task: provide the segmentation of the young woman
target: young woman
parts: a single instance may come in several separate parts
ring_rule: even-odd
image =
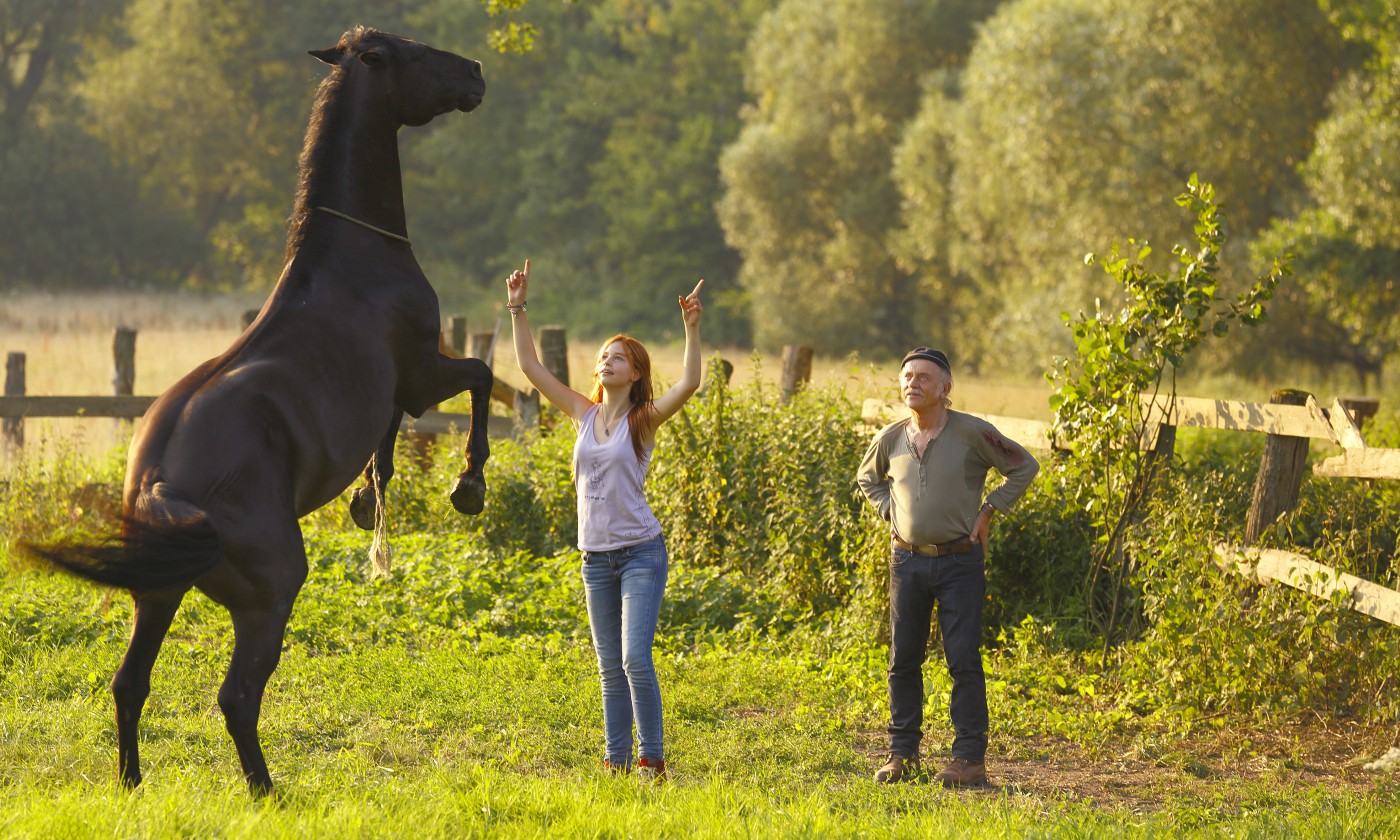
[[[606,748],[604,767],[623,773],[632,768],[632,728],[636,723],[639,774],[658,780],[666,778],[660,691],[653,666],[652,647],[668,571],[668,558],[659,523],[644,498],[643,487],[658,427],[677,413],[700,386],[701,368],[698,326],[703,308],[698,298],[703,278],[689,295],[679,298],[686,334],[682,378],[661,396],[653,398],[649,355],[640,342],[621,334],[603,343],[595,365],[591,395],[586,397],[555,378],[538,360],[526,317],[529,260],[506,280],[515,352],[522,373],[548,401],[569,416],[578,430],[572,460],[577,493],[578,547],[583,553],[582,571],[589,619],[601,678]]]

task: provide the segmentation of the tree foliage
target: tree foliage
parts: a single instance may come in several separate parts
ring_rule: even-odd
[[[900,199],[889,172],[901,128],[918,107],[922,75],[959,64],[971,45],[974,24],[991,10],[994,1],[906,2],[902,0],[785,0],[759,24],[750,45],[748,82],[755,104],[745,113],[743,132],[720,160],[726,188],[720,214],[727,236],[744,257],[741,281],[752,297],[755,334],[760,346],[806,343],[834,352],[858,348],[891,350],[918,334],[923,310],[912,275],[897,262],[886,243],[899,222]]]
[[[743,45],[768,0],[719,4],[706,0],[680,0],[665,4],[626,0],[605,0],[591,4],[540,4],[529,7],[536,30],[533,50],[487,62],[488,92],[483,113],[504,115],[473,124],[467,141],[444,133],[424,141],[419,177],[409,187],[436,210],[429,214],[430,234],[468,278],[466,286],[493,302],[499,300],[499,277],[528,256],[543,285],[539,305],[546,318],[565,318],[577,329],[597,334],[628,330],[648,339],[674,335],[674,294],[688,290],[700,276],[719,305],[711,335],[721,340],[745,341],[748,321],[735,285],[738,257],[726,243],[714,211],[722,190],[714,161],[739,130],[738,114],[743,98]],[[451,31],[478,31],[486,24],[480,9],[445,2],[422,21],[446,39]]]
[[[91,44],[113,32],[127,5],[127,0],[3,0],[0,4],[0,226],[8,233],[0,239],[0,282],[61,288],[130,281],[137,277],[170,278],[169,264],[158,253],[191,255],[199,250],[198,240],[182,218],[143,196],[138,180],[91,131],[83,102],[74,92],[88,66]]]
[[[1077,254],[1094,241],[1123,240],[1133,232],[1174,240],[1190,231],[1177,218],[1141,197],[1169,193],[1192,172],[1200,172],[1230,204],[1235,225],[1246,242],[1298,188],[1294,169],[1305,157],[1341,59],[1339,40],[1312,0],[1192,0],[1163,4],[1149,0],[1025,0],[1005,6],[983,29],[963,76],[961,104],[953,116],[954,216],[959,228],[952,255],[954,271],[969,275],[981,305],[979,355],[993,355],[1010,345],[1022,369],[1039,369],[1047,342],[1054,340],[1053,313],[1087,303],[1105,290],[1091,275],[1073,270]]]
[[[64,101],[62,86],[73,80],[85,40],[103,31],[122,13],[129,0],[3,0],[0,4],[0,134],[12,143],[27,122],[42,123],[53,114],[34,115],[31,109],[47,93],[56,102]]]
[[[402,133],[410,232],[449,309],[484,327],[498,316],[500,276],[529,256],[542,284],[540,314],[586,335],[624,329],[664,341],[674,330],[671,296],[706,277],[714,316],[709,335],[726,343],[807,344],[826,354],[884,351],[930,341],[956,352],[967,370],[1040,370],[1053,351],[1070,347],[1053,314],[1120,292],[1077,260],[1089,244],[1140,235],[1178,241],[1190,228],[1144,196],[1164,194],[1198,170],[1229,204],[1237,233],[1220,258],[1232,277],[1287,251],[1300,271],[1278,291],[1271,325],[1214,360],[1262,365],[1279,354],[1350,366],[1368,385],[1400,345],[1395,280],[1400,213],[1400,78],[1394,5],[1383,0],[1185,0],[1167,5],[1141,0],[670,0],[515,0],[274,3],[270,0],[0,0],[0,223],[16,234],[0,240],[0,284],[79,288],[108,283],[268,288],[278,273],[302,132],[323,68],[304,53],[362,22],[485,60],[489,94],[479,112]],[[1161,253],[1146,260],[1153,272],[1168,267]]]
[[[1365,63],[1349,72],[1332,93],[1328,116],[1317,126],[1315,147],[1302,169],[1305,185],[1302,209],[1290,218],[1280,218],[1253,246],[1259,260],[1283,251],[1295,254],[1298,279],[1282,291],[1276,323],[1259,337],[1259,343],[1320,367],[1349,366],[1363,388],[1378,379],[1384,360],[1400,347],[1400,191],[1400,25],[1392,9],[1383,13],[1382,4],[1327,4],[1344,32],[1367,49]],[[1253,353],[1254,358],[1269,358],[1269,354]]]

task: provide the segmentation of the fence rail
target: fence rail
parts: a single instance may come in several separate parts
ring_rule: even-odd
[[[23,418],[90,417],[121,418],[136,418],[143,415],[157,397],[150,396],[0,396],[0,418],[13,419]]]
[[[1276,581],[1329,601],[1339,591],[1349,608],[1400,627],[1400,592],[1382,586],[1311,560],[1302,554],[1274,549],[1244,548],[1221,543],[1214,548],[1217,566],[1263,583]]]

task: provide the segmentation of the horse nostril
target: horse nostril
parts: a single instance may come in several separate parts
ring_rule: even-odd
[[[474,79],[483,80],[482,67],[481,62],[473,60],[471,63],[471,72]]]

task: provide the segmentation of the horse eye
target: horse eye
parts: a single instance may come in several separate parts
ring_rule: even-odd
[[[359,57],[360,61],[367,66],[372,67],[377,67],[383,64],[383,58],[378,52],[372,51],[363,52]]]

